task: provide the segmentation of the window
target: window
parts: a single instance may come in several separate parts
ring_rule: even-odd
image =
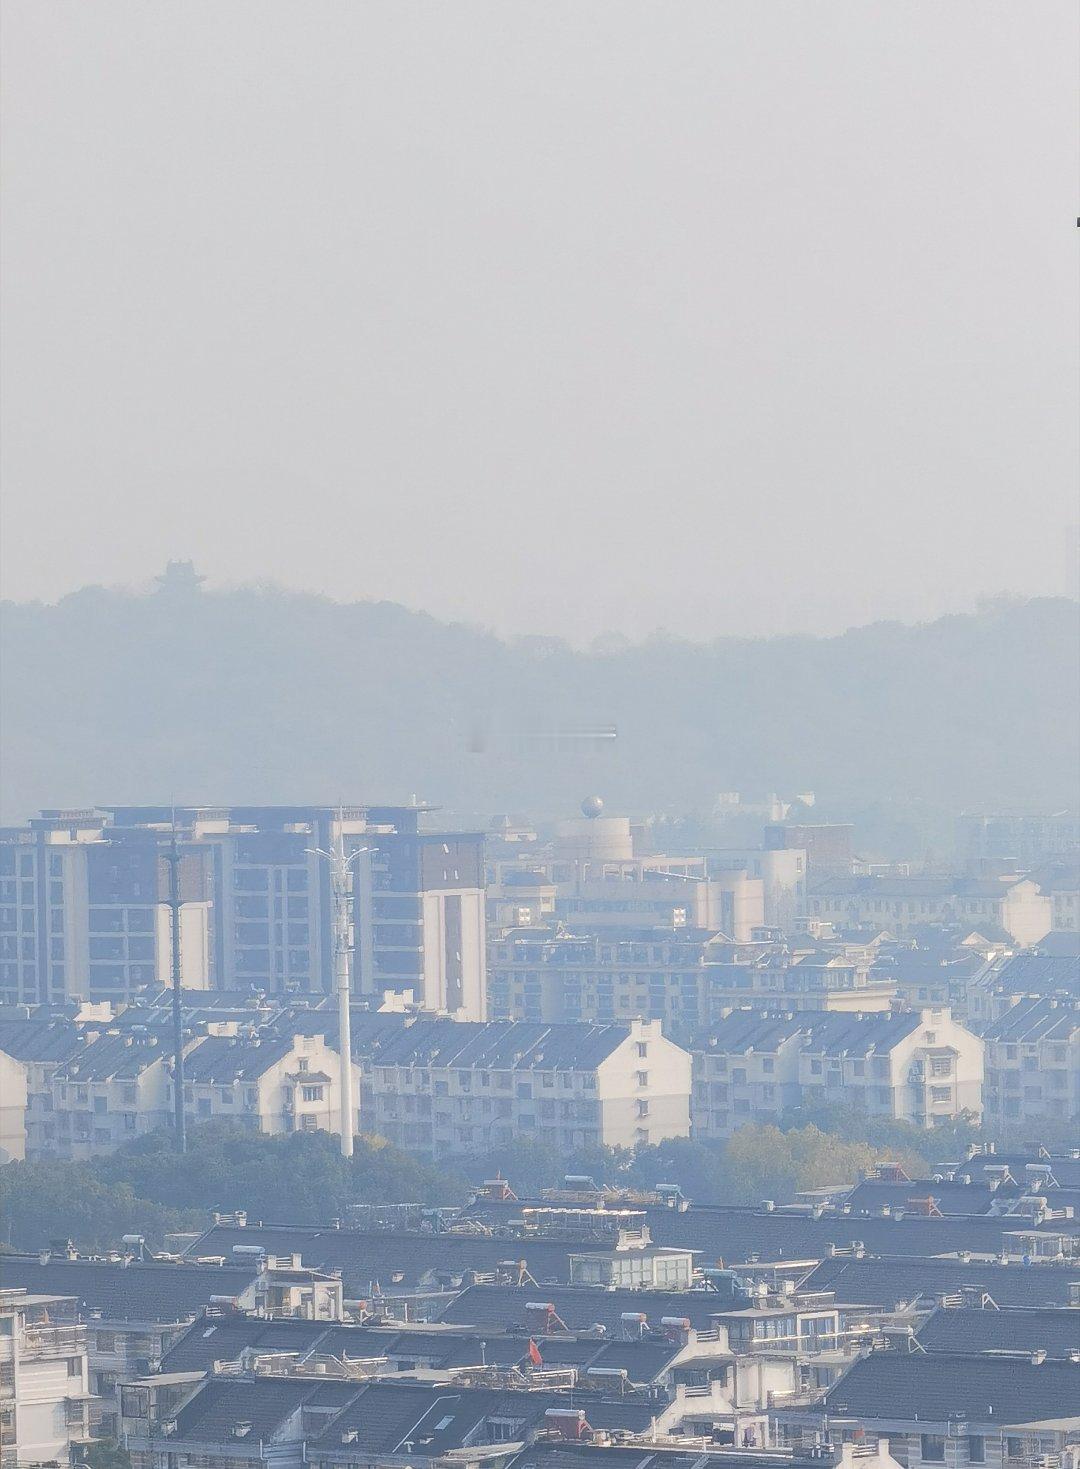
[[[67,1371],[69,1376],[81,1376],[83,1358],[75,1356],[67,1359]]]
[[[639,1059],[644,1059],[647,1057],[648,1047],[646,1042],[637,1042],[637,1055]]]
[[[306,1102],[315,1102],[323,1100],[324,1089],[322,1085],[304,1085],[301,1089],[302,1099]]]
[[[985,1463],[985,1438],[980,1435],[969,1435],[967,1441],[967,1455],[969,1463],[980,1464]]]
[[[647,1071],[638,1071],[636,1074],[636,1082],[638,1086],[643,1087],[648,1086],[649,1080],[649,1076]]]
[[[921,1446],[921,1457],[924,1462],[940,1463],[945,1461],[945,1439],[943,1435],[933,1434],[921,1434],[920,1438]]]

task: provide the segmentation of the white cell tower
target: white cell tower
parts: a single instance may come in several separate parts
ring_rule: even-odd
[[[351,910],[354,865],[358,858],[374,849],[369,847],[358,848],[346,856],[344,842],[343,821],[339,818],[336,836],[331,852],[318,848],[309,850],[330,864],[335,985],[339,1010],[341,1151],[344,1157],[353,1156],[355,1117],[351,1052],[351,1009],[350,962],[353,949],[353,930]]]

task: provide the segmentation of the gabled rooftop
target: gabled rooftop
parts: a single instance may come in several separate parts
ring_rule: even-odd
[[[1030,1358],[1004,1359],[985,1354],[875,1351],[855,1362],[823,1399],[823,1409],[829,1417],[854,1417],[868,1421],[916,1421],[927,1426],[959,1419],[970,1425],[1032,1424],[1069,1418],[1080,1425],[1080,1363],[1047,1360],[1035,1365]]]

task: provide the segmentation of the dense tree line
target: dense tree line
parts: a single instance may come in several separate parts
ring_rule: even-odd
[[[0,1243],[30,1250],[57,1238],[71,1238],[82,1248],[116,1247],[123,1233],[141,1233],[157,1248],[168,1232],[206,1228],[214,1211],[246,1210],[252,1221],[318,1225],[346,1215],[349,1204],[402,1202],[453,1205],[465,1202],[477,1185],[500,1174],[524,1195],[561,1184],[567,1173],[591,1176],[597,1183],[646,1189],[673,1182],[693,1201],[754,1205],[765,1199],[789,1203],[801,1191],[852,1182],[884,1157],[902,1164],[912,1178],[927,1176],[933,1164],[961,1155],[966,1144],[983,1136],[971,1120],[961,1119],[929,1133],[905,1123],[868,1119],[853,1110],[834,1107],[788,1113],[778,1125],[750,1124],[722,1142],[676,1139],[634,1151],[600,1148],[570,1154],[535,1139],[521,1138],[504,1148],[431,1165],[401,1151],[377,1136],[359,1137],[352,1160],[342,1159],[336,1139],[325,1133],[268,1137],[221,1122],[191,1129],[189,1152],[177,1158],[167,1132],[150,1134],[109,1155],[82,1163],[50,1160],[14,1163],[0,1170]],[[1074,1142],[1064,1121],[1060,1131],[1045,1129],[1039,1140],[1054,1148]],[[1029,1142],[1018,1133],[997,1140],[1006,1147]]]
[[[567,1173],[586,1174],[603,1183],[649,1188],[660,1182],[677,1183],[689,1197],[704,1202],[755,1203],[765,1197],[785,1202],[800,1190],[852,1180],[881,1154],[875,1144],[825,1133],[812,1124],[790,1129],[754,1125],[742,1129],[725,1143],[699,1143],[682,1139],[632,1152],[602,1148],[571,1154],[527,1138],[501,1150],[434,1165],[422,1162],[374,1136],[358,1139],[353,1159],[343,1160],[335,1139],[324,1133],[266,1137],[219,1122],[192,1129],[188,1153],[178,1158],[166,1132],[151,1134],[101,1158],[80,1162],[49,1160],[14,1163],[0,1171],[0,1239],[17,1248],[35,1248],[55,1238],[72,1238],[81,1248],[115,1247],[124,1233],[141,1233],[158,1248],[168,1232],[205,1228],[215,1210],[245,1209],[253,1221],[315,1224],[346,1216],[348,1204],[398,1202],[450,1205],[463,1203],[477,1184],[500,1173],[525,1193],[560,1184]],[[913,1148],[892,1148],[889,1152],[917,1169],[925,1163]]]

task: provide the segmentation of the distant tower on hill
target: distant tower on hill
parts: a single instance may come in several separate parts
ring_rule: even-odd
[[[197,593],[206,578],[196,573],[193,562],[189,560],[169,560],[163,573],[155,578],[159,595],[163,594],[176,598],[182,597],[187,598]]]

